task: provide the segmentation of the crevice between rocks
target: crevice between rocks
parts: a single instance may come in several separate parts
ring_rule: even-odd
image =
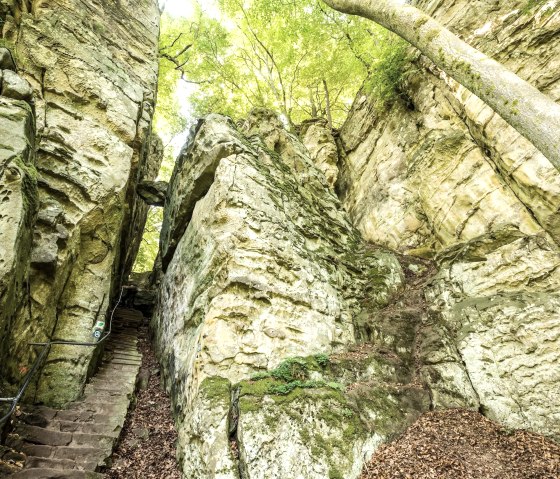
[[[234,387],[231,392],[231,396],[230,409],[228,417],[228,436],[230,451],[233,459],[237,466],[237,475],[238,479],[247,479],[248,475],[247,472],[247,468],[241,457],[240,445],[238,435],[238,427],[240,411],[239,410],[239,401],[240,387]]]

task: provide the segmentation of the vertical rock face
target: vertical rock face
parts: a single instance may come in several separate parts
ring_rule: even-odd
[[[456,333],[455,340],[472,385],[476,391],[483,411],[488,415],[511,428],[530,429],[560,439],[560,373],[558,352],[560,347],[560,299],[558,294],[560,257],[557,247],[545,235],[527,236],[516,230],[502,230],[490,236],[483,236],[445,251],[440,258],[442,266],[428,292],[431,302],[441,308],[444,321]]]
[[[12,328],[17,316],[23,310],[29,281],[29,261],[32,238],[32,229],[37,207],[37,176],[35,168],[35,135],[32,108],[25,102],[0,95],[0,243],[2,247],[2,254],[0,258],[0,357],[5,358],[9,353],[8,349]]]
[[[317,168],[324,174],[326,179],[330,186],[334,186],[338,178],[338,161],[339,157],[336,142],[326,120],[322,119],[307,121],[301,126],[300,136],[312,159]]]
[[[28,123],[36,125],[37,134],[28,140],[30,149],[35,142],[35,162],[39,189],[37,219],[32,231],[33,243],[31,256],[20,261],[31,263],[28,307],[12,322],[9,338],[10,355],[26,366],[33,359],[27,342],[50,338],[89,341],[94,321],[103,318],[114,293],[113,286],[130,267],[136,240],[130,237],[142,228],[146,212],[145,206],[135,201],[135,186],[140,179],[153,179],[158,169],[160,150],[150,134],[157,78],[157,45],[159,30],[159,12],[156,0],[105,2],[56,0],[47,2],[15,2],[5,8],[3,27],[4,42],[14,53],[19,75],[32,85],[34,116],[28,111]],[[80,393],[93,352],[90,348],[54,347],[43,371],[37,399],[54,404],[62,404],[75,398]],[[18,366],[11,358],[2,372],[8,382],[16,383],[21,375]]]
[[[161,281],[159,303],[153,322],[158,349],[179,421],[179,450],[185,477],[219,478],[344,477],[358,477],[363,459],[380,443],[430,406],[427,391],[420,385],[400,390],[397,384],[413,382],[403,359],[397,354],[385,356],[376,350],[344,356],[355,340],[355,319],[364,309],[374,311],[387,304],[402,287],[403,273],[395,256],[385,250],[368,248],[348,220],[324,175],[315,167],[307,149],[268,111],[255,111],[239,131],[228,118],[212,115],[198,123],[179,159],[170,184],[161,245],[165,273]],[[375,378],[378,386],[368,389],[361,384]],[[348,394],[343,384],[360,383]],[[339,360],[329,359],[331,354],[342,354]]]
[[[420,72],[411,76],[404,93],[410,102],[397,102],[387,111],[377,111],[373,102],[364,95],[359,95],[348,120],[341,131],[341,142],[346,155],[343,164],[344,203],[365,238],[403,250],[422,247],[437,249],[487,233],[506,224],[514,224],[529,235],[545,230],[557,240],[560,234],[557,211],[560,204],[560,176],[551,164],[529,143],[475,96],[420,57]],[[497,60],[556,100],[560,99],[559,57],[560,43],[557,33],[560,28],[560,13],[555,2],[543,2],[529,9],[526,1],[518,0],[497,6],[482,2],[417,2],[418,6],[460,35],[473,45]]]
[[[557,307],[559,240],[560,175],[544,156],[471,93],[446,76],[423,57],[416,59],[417,71],[410,76],[402,92],[408,101],[397,101],[382,112],[368,96],[359,95],[340,135],[342,155],[337,190],[342,192],[343,203],[353,221],[366,239],[416,255],[435,256],[440,269],[426,293],[446,343],[452,345],[458,360],[451,366],[443,354],[425,358],[429,365],[424,374],[445,387],[435,390],[434,403],[447,396],[458,364],[464,364],[459,390],[468,381],[476,393],[472,398],[487,415],[511,427],[524,427],[559,439],[560,418],[558,411],[560,384],[557,349],[560,329]],[[501,62],[554,99],[560,100],[560,12],[558,2],[449,2],[421,0],[417,5],[481,50]]]

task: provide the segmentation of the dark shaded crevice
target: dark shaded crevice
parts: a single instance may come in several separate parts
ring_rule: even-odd
[[[228,418],[228,437],[230,449],[230,452],[234,461],[237,465],[237,475],[239,479],[244,479],[248,478],[246,465],[241,459],[240,447],[238,435],[239,409],[239,401],[240,387],[233,387],[231,394],[230,410]]]

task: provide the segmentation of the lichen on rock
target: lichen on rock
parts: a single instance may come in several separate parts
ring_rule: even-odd
[[[29,185],[20,205],[12,204],[11,214],[22,218],[0,233],[4,235],[25,222],[16,246],[16,289],[9,294],[20,307],[17,313],[5,311],[10,318],[10,331],[2,335],[4,346],[1,355],[3,380],[16,388],[37,355],[28,343],[54,339],[90,341],[92,324],[104,317],[122,275],[130,272],[148,207],[134,194],[139,180],[154,180],[162,155],[153,155],[151,127],[157,80],[157,55],[160,14],[156,0],[100,3],[56,0],[51,2],[24,2],[3,2],[0,10],[2,25],[2,126],[2,142],[20,163],[17,167],[25,184]],[[42,372],[35,397],[42,402],[61,405],[79,397],[96,356],[92,348],[54,346]],[[10,349],[10,359],[5,356],[6,348]]]
[[[200,474],[204,477],[216,477],[217,469],[200,469],[192,464],[210,466],[210,451],[192,441],[198,434],[191,425],[193,417],[205,417],[209,424],[222,424],[222,443],[228,436],[225,423],[203,404],[202,384],[210,377],[222,377],[234,385],[257,372],[275,368],[286,358],[338,352],[354,342],[354,318],[362,308],[360,301],[367,296],[373,309],[387,304],[402,286],[403,274],[399,262],[389,251],[369,249],[351,225],[323,174],[314,166],[305,147],[270,114],[260,110],[248,118],[241,131],[226,117],[211,115],[199,123],[178,162],[170,186],[171,196],[166,206],[162,245],[165,273],[161,281],[159,304],[153,322],[159,353],[164,366],[168,386],[183,419],[179,434],[184,475]]]

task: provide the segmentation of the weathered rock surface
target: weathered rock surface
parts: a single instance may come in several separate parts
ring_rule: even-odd
[[[157,45],[159,30],[159,13],[157,0],[126,2],[101,2],[70,0],[56,0],[48,2],[1,2],[3,44],[15,54],[18,72],[4,70],[2,92],[14,98],[29,98],[32,88],[35,119],[28,119],[20,141],[27,150],[37,149],[35,158],[12,149],[22,162],[36,165],[39,190],[37,222],[32,225],[30,208],[9,209],[20,220],[12,220],[12,228],[25,223],[27,230],[16,240],[21,243],[16,259],[7,258],[15,267],[18,291],[14,297],[25,296],[26,308],[10,322],[11,330],[3,339],[10,350],[9,358],[1,357],[3,380],[16,386],[35,356],[27,343],[52,338],[90,341],[92,324],[103,317],[115,294],[114,287],[132,263],[148,208],[135,192],[137,181],[155,178],[159,164],[157,141],[152,139],[151,126],[157,78]],[[38,386],[37,398],[44,402],[58,405],[75,399],[81,393],[92,357],[92,348],[59,346],[52,349]],[[8,56],[3,50],[1,66],[10,68]],[[31,255],[25,245],[31,235],[34,239]],[[29,284],[23,276],[30,261]],[[14,132],[22,130],[13,116]],[[14,190],[10,202],[23,194]],[[32,115],[22,105],[24,115]]]
[[[0,70],[15,70],[16,68],[14,60],[12,55],[9,49],[2,47],[0,47]]]
[[[338,177],[338,154],[336,142],[326,120],[322,119],[307,121],[301,126],[300,136],[312,159],[317,168],[325,175],[326,179],[330,186],[334,186]]]
[[[309,477],[324,477],[331,470],[339,470],[343,477],[358,477],[362,460],[372,452],[374,445],[397,431],[430,403],[424,388],[393,397],[388,388],[398,386],[394,377],[362,411],[343,391],[344,373],[321,376],[304,368],[301,377],[269,378],[270,370],[282,367],[289,358],[333,353],[345,349],[355,341],[354,319],[364,308],[361,300],[367,298],[372,311],[386,304],[402,286],[403,274],[396,257],[384,250],[367,248],[354,228],[350,225],[324,175],[314,167],[305,147],[268,111],[255,111],[239,131],[229,119],[212,115],[198,123],[179,159],[170,184],[162,240],[165,274],[161,281],[159,302],[153,322],[158,350],[178,415],[179,451],[186,477],[238,477],[240,467],[245,477],[303,477],[297,468],[306,468]],[[336,456],[316,452],[321,446],[305,439],[325,429],[325,441],[335,444]],[[388,418],[382,411],[392,408],[400,412],[386,429],[372,427],[366,416]],[[300,407],[309,410],[308,424],[286,419],[292,409]],[[341,436],[345,416],[354,418],[354,429]],[[322,415],[325,408],[333,409],[333,424],[325,424]],[[293,459],[293,444],[302,444],[299,466]],[[269,433],[257,432],[262,421],[267,421]],[[261,371],[262,381],[249,381],[250,376]],[[293,385],[293,380],[305,383],[302,387]],[[275,433],[281,440],[269,443]],[[285,404],[284,410],[271,404]]]
[[[430,313],[422,322],[421,338],[432,347],[422,351],[423,378],[431,383],[434,407],[478,406],[489,416],[513,428],[526,428],[559,439],[560,416],[557,409],[560,388],[558,349],[560,330],[557,311],[559,218],[560,176],[545,157],[472,94],[420,57],[402,90],[408,101],[396,101],[386,110],[380,110],[372,99],[360,94],[340,135],[342,155],[337,189],[355,225],[368,240],[421,256],[436,256],[440,269],[427,293]],[[558,1],[530,3],[519,1],[503,3],[421,1],[417,5],[552,97],[560,100],[559,52],[560,11]]]
[[[560,254],[555,244],[544,235],[526,236],[512,228],[474,239],[465,244],[454,247],[441,253],[442,266],[428,293],[433,303],[442,308],[444,320],[455,333],[457,348],[463,360],[471,383],[477,393],[482,410],[490,417],[511,428],[527,428],[560,440],[560,373],[558,352],[560,345],[560,298],[557,291],[560,281]]]
[[[341,143],[345,153],[340,182],[343,192],[343,202],[356,225],[366,239],[402,250],[420,248],[442,248],[459,241],[468,240],[507,224],[513,224],[529,235],[544,229],[558,241],[558,209],[560,205],[560,175],[541,154],[478,99],[421,58],[420,71],[412,75],[404,92],[410,102],[397,102],[387,111],[379,111],[365,95],[359,95],[348,120],[341,131]],[[528,9],[525,1],[517,0],[496,6],[486,2],[416,2],[418,6],[465,38],[473,45],[499,61],[555,99],[560,99],[559,52],[560,13],[555,2],[543,2]]]
[[[29,283],[29,261],[32,239],[32,229],[38,205],[37,174],[35,167],[35,140],[34,119],[30,106],[22,101],[0,96],[0,243],[2,250],[0,256],[0,358],[6,358],[9,352],[10,336],[17,317],[21,312],[28,299],[26,295],[26,287]]]
[[[138,195],[149,205],[162,207],[165,203],[165,200],[168,188],[168,183],[163,181],[148,181],[146,180],[139,183],[137,191]]]
[[[32,90],[30,84],[13,71],[9,70],[3,70],[2,75],[1,90],[2,96],[4,96],[19,100],[30,100],[32,96]]]

